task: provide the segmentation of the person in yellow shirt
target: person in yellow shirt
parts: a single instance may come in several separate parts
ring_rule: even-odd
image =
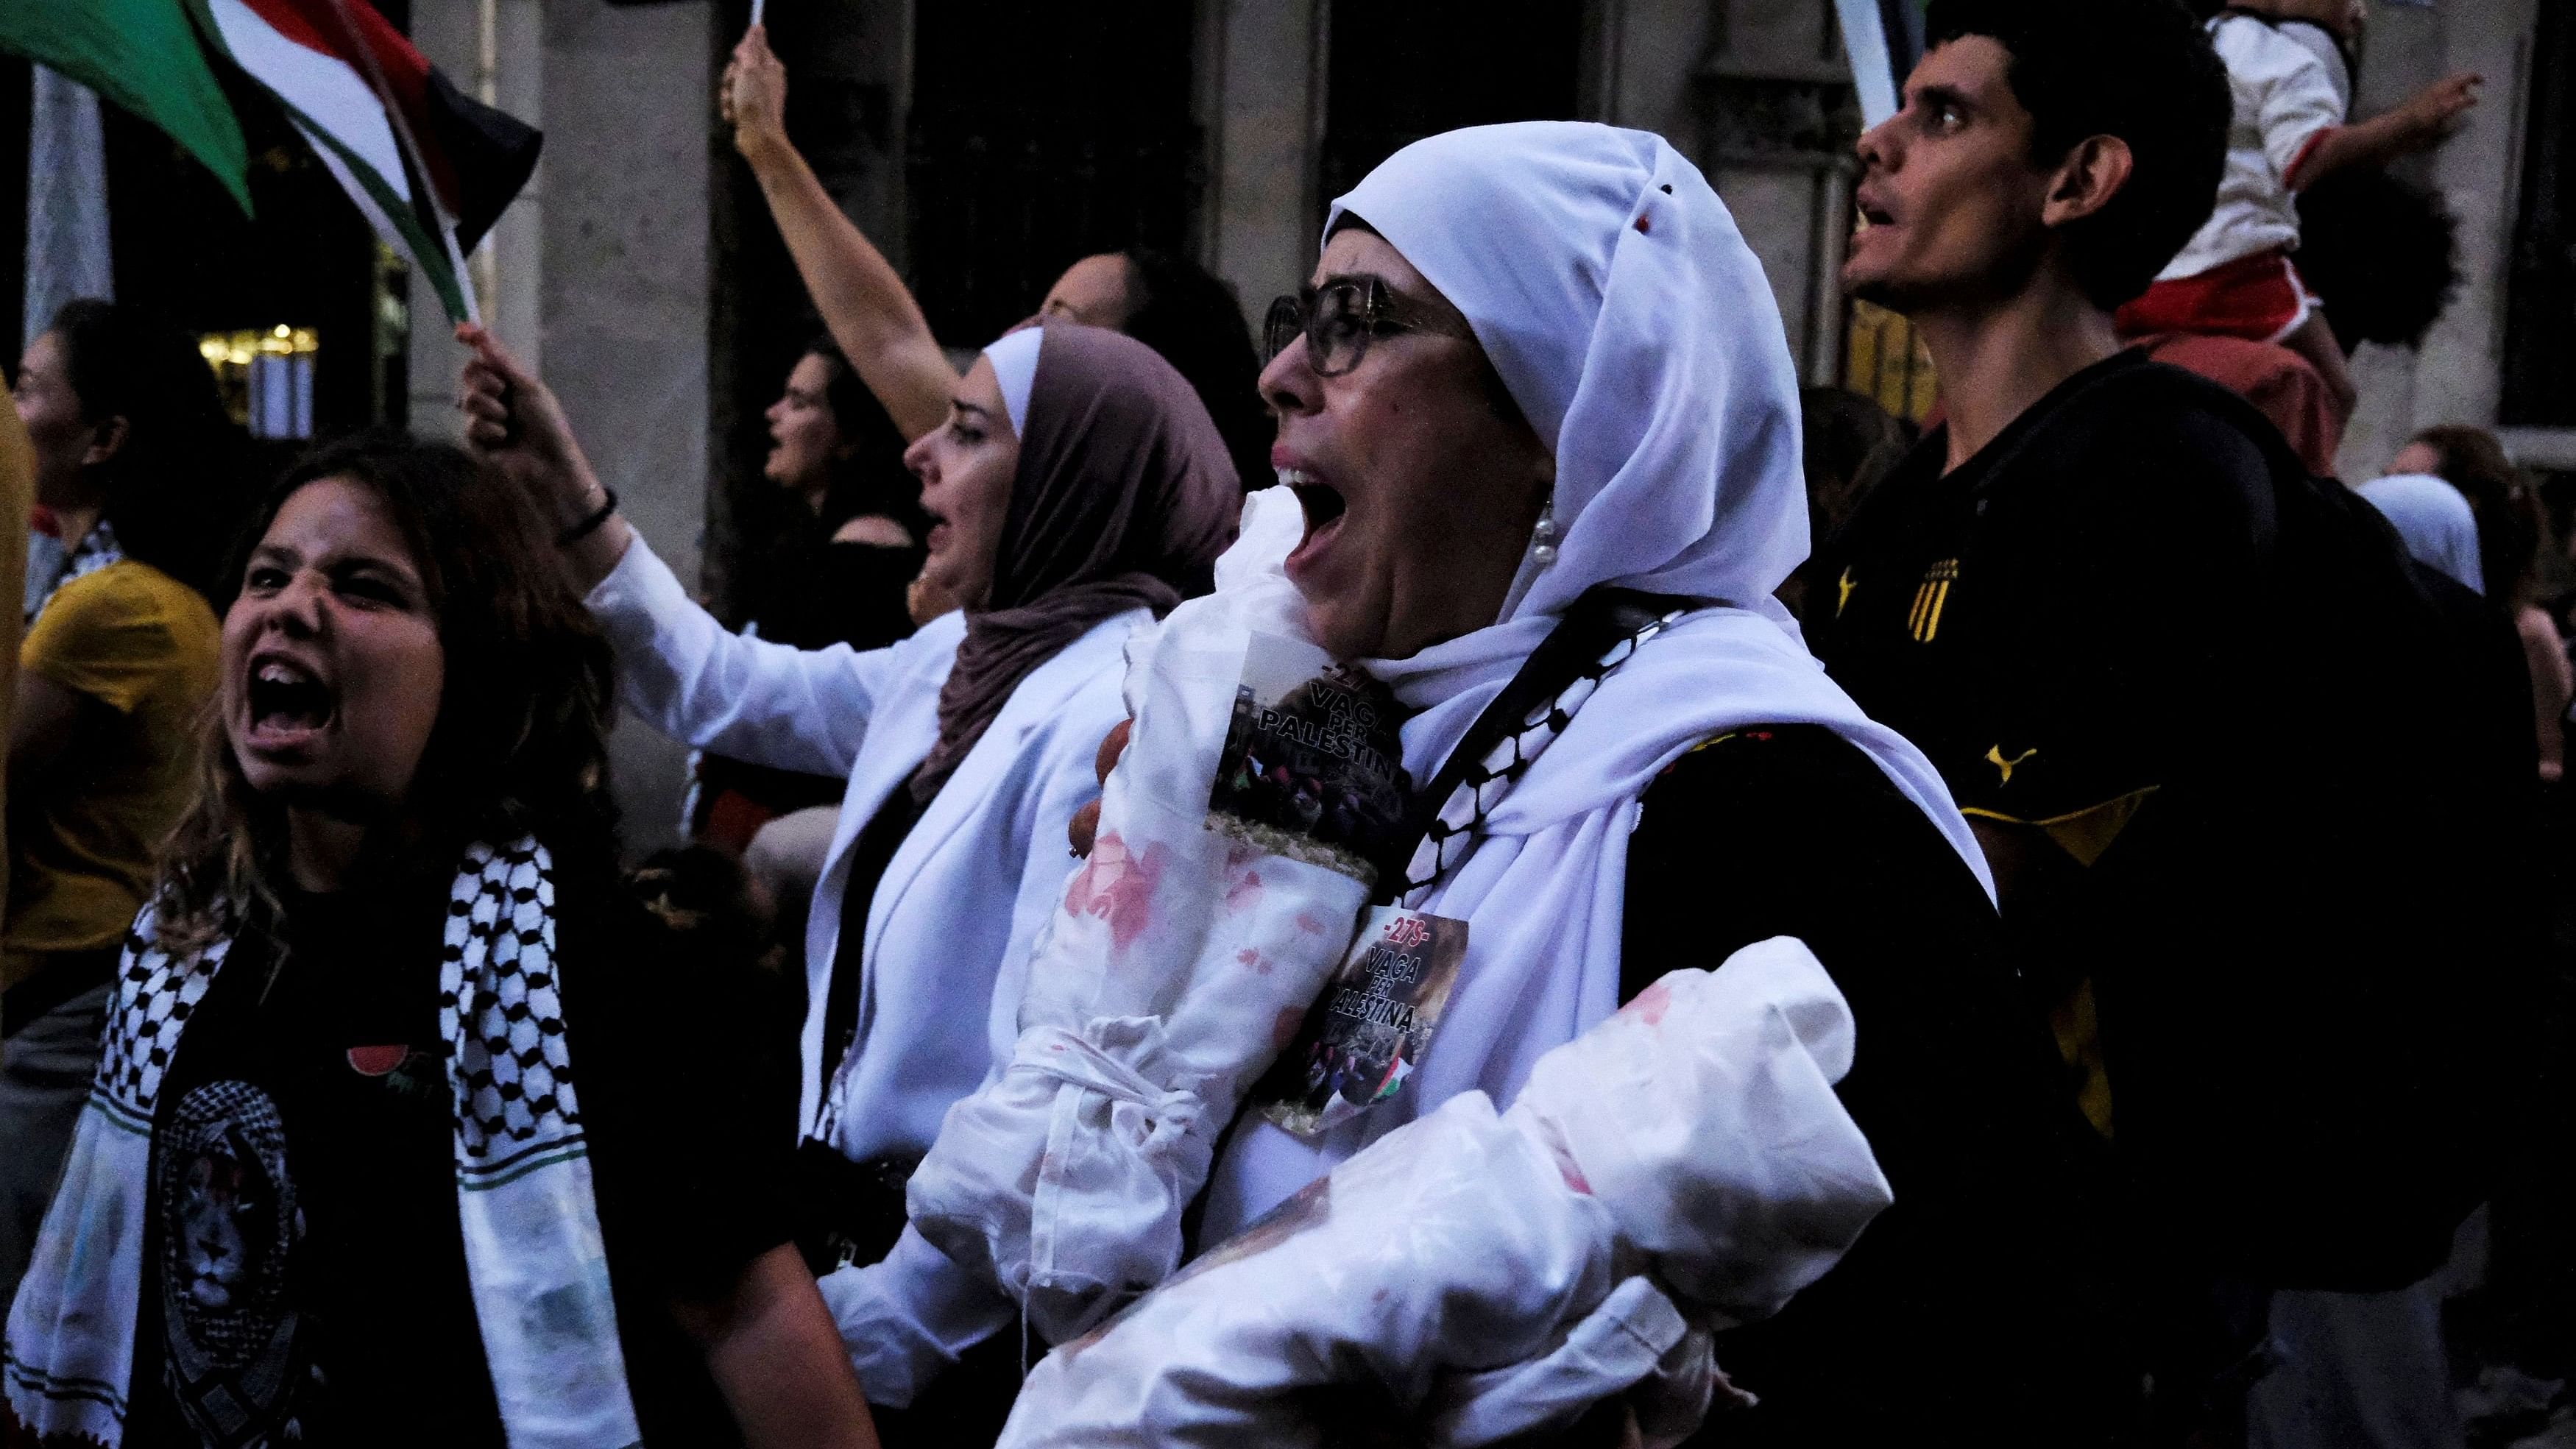
[[[0,1166],[0,1301],[15,1290],[93,1076],[110,983],[121,943],[154,877],[157,855],[196,793],[202,716],[216,683],[219,625],[204,593],[239,495],[229,463],[239,450],[211,376],[190,338],[128,307],[83,300],[68,305],[22,357],[14,400],[31,458],[35,501],[48,510],[68,550],[53,580],[36,580],[17,660],[7,777],[8,894],[0,918]]]

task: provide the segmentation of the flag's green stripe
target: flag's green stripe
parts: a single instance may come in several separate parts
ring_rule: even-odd
[[[455,273],[446,248],[422,226],[414,205],[396,192],[372,166],[281,96],[278,103],[301,122],[304,135],[332,148],[399,233],[416,267],[420,268],[436,290],[452,322],[467,321],[462,278]]]
[[[159,127],[209,169],[248,215],[253,209],[247,185],[247,146],[241,129],[178,0],[0,0],[0,50],[41,64],[90,87],[123,108]]]

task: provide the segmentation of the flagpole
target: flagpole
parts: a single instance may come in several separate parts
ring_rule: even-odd
[[[385,111],[391,129],[417,182],[417,190],[428,202],[432,227],[455,272],[469,323],[481,326],[481,314],[475,281],[456,240],[454,222],[439,199],[429,167],[397,97],[349,7],[351,0],[333,0],[350,48],[364,63],[369,81]]]
[[[750,26],[757,28],[764,25],[765,0],[752,0]]]
[[[1897,82],[1883,15],[1876,0],[1835,0],[1835,8],[1843,36],[1865,127],[1874,128],[1893,116],[1898,108]]]

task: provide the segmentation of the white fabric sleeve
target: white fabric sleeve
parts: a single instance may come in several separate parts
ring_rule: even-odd
[[[1061,1346],[1030,1374],[1000,1443],[1008,1449],[1319,1444],[1309,1391],[1345,1381],[1380,1386],[1433,1445],[1487,1444],[1564,1424],[1590,1403],[1625,1394],[1649,1445],[1679,1443],[1723,1382],[1709,1353],[1711,1330],[1767,1316],[1833,1265],[1892,1198],[1884,1174],[1832,1087],[1851,1066],[1855,1035],[1847,1003],[1803,944],[1780,938],[1741,950],[1718,971],[1674,971],[1608,1021],[1546,1055],[1511,1111],[1498,1115],[1482,1092],[1466,1092],[1373,1143],[1086,1337]]]
[[[845,644],[810,652],[732,634],[693,600],[670,569],[638,536],[585,600],[615,649],[621,697],[635,714],[669,737],[750,763],[834,777],[847,777],[876,703],[899,668],[893,650],[854,651]]]
[[[939,1250],[908,1227],[886,1259],[863,1268],[843,1267],[817,1281],[869,1401],[891,1408],[907,1408],[924,1388],[974,1345],[1014,1324],[1017,1314],[1013,1303],[950,1262]]]
[[[2332,73],[2318,56],[2297,41],[2266,29],[2258,74],[2260,101],[2258,120],[2263,149],[2276,177],[2286,183],[2294,166],[2317,137],[2345,121],[2345,98]]]
[[[2351,97],[2351,77],[2349,67],[2333,36],[2321,27],[2308,21],[2283,21],[2278,24],[2279,33],[2309,52],[2324,68],[2338,98],[2340,115],[2349,116]]]

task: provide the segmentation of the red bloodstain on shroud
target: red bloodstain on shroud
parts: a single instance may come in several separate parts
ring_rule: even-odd
[[[1150,925],[1153,889],[1168,860],[1168,850],[1158,842],[1149,844],[1141,856],[1133,855],[1117,832],[1100,835],[1088,860],[1070,882],[1064,904],[1069,914],[1098,916],[1108,922],[1113,948],[1124,950]]]
[[[1622,1009],[1620,1015],[1633,1015],[1650,1027],[1658,1026],[1669,1009],[1671,992],[1667,984],[1659,980],[1641,992]]]

